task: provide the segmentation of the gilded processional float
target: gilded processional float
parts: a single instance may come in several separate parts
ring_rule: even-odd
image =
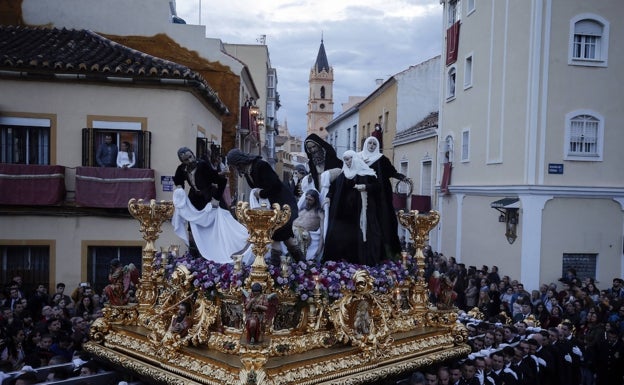
[[[197,272],[187,263],[177,263],[175,251],[154,247],[163,223],[171,218],[175,206],[170,201],[148,202],[132,199],[128,205],[130,213],[139,221],[145,244],[142,255],[142,274],[137,290],[137,303],[123,306],[105,306],[103,317],[94,322],[85,349],[97,358],[122,368],[153,384],[267,385],[316,384],[366,384],[467,355],[469,351],[466,328],[460,323],[454,310],[434,307],[428,300],[423,250],[428,240],[430,230],[439,223],[439,214],[433,211],[423,215],[416,211],[398,213],[399,222],[410,231],[416,251],[414,256],[404,252],[401,259],[393,265],[367,269],[342,266],[337,263],[320,267],[282,260],[281,266],[268,266],[263,258],[271,241],[272,232],[290,218],[290,207],[276,205],[251,210],[247,202],[239,202],[236,208],[236,217],[248,230],[254,257],[252,266],[245,266],[239,257],[226,267],[210,265]],[[185,321],[173,326],[182,315]]]

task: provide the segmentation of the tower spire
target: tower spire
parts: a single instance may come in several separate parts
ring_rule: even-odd
[[[321,42],[317,56],[315,64],[316,71],[320,73],[324,70],[329,73],[329,65],[327,57],[324,46],[323,38],[322,34]]]

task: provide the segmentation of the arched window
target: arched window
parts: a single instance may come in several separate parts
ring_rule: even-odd
[[[565,150],[564,155],[566,160],[602,161],[603,141],[603,118],[594,112],[583,110],[581,111],[574,111],[566,115],[566,129]]]
[[[597,15],[584,14],[577,16],[570,21],[570,36],[569,43],[570,45],[569,64],[575,65],[594,66],[607,66],[609,31],[609,22]]]
[[[447,97],[446,95],[447,100],[455,98],[456,94],[456,71],[455,67],[451,67],[448,71],[447,76]]]
[[[323,85],[320,90],[320,95],[321,99],[325,99],[325,88]]]

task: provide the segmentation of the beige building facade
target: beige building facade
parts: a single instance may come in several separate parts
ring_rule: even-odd
[[[624,140],[624,132],[619,129],[624,119],[617,87],[624,79],[617,65],[624,57],[616,42],[617,31],[623,27],[624,9],[618,1],[545,0],[529,2],[503,1],[444,1],[445,44],[442,59],[440,109],[440,150],[444,156],[438,170],[438,184],[442,193],[439,205],[442,217],[436,249],[469,265],[498,265],[502,272],[518,272],[518,277],[528,289],[537,288],[540,283],[557,281],[567,268],[575,268],[581,278],[595,278],[603,288],[614,276],[623,276],[624,192],[624,155],[619,147]]]
[[[158,42],[168,42],[167,49],[185,65],[138,53],[120,43],[110,45],[117,55],[136,55],[155,64],[150,68],[128,68],[121,64],[114,73],[105,71],[106,59],[118,56],[100,54],[101,62],[94,63],[81,56],[63,57],[61,51],[56,51],[56,68],[41,66],[27,70],[10,67],[5,61],[0,81],[0,129],[5,140],[7,132],[43,129],[41,149],[36,158],[10,158],[12,153],[3,149],[1,166],[16,174],[3,176],[3,188],[22,174],[42,166],[62,170],[51,177],[60,180],[63,189],[59,202],[31,205],[27,191],[17,196],[18,203],[0,204],[0,256],[4,267],[3,278],[9,280],[11,275],[22,275],[27,283],[47,283],[50,289],[61,280],[71,290],[80,282],[90,281],[100,291],[105,282],[110,260],[115,257],[126,263],[139,263],[143,243],[138,221],[129,215],[126,206],[105,207],[83,202],[80,199],[103,202],[118,199],[120,195],[104,195],[104,191],[93,190],[81,198],[78,184],[90,178],[83,175],[84,171],[105,172],[93,166],[96,145],[106,131],[112,133],[116,144],[130,138],[137,154],[137,165],[125,175],[111,176],[109,186],[127,186],[125,194],[133,194],[130,184],[138,181],[151,186],[152,192],[142,196],[158,200],[172,200],[172,177],[179,163],[176,150],[184,146],[194,149],[206,140],[226,150],[237,144],[244,101],[251,97],[260,98],[250,71],[243,62],[225,53],[219,40],[205,38],[205,27],[171,23],[169,1],[99,2],[63,0],[52,7],[42,1],[26,0],[15,24],[76,29],[81,36],[94,37],[90,33],[82,34],[80,27],[111,34],[122,42],[157,51]],[[156,247],[182,244],[181,253],[187,249],[167,221]],[[31,80],[30,72],[43,72],[48,77]],[[206,77],[186,65],[207,68]],[[219,74],[214,82],[207,81],[210,71]],[[44,196],[49,194],[36,194],[36,184],[29,184],[32,195]],[[97,46],[109,48],[105,35],[97,35],[105,43]],[[120,172],[112,168],[109,173]]]

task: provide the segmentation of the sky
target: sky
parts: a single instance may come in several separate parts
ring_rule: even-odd
[[[207,37],[222,39],[223,43],[240,44],[257,44],[261,35],[265,35],[272,67],[276,68],[281,107],[277,112],[277,118],[282,127],[286,121],[290,133],[304,138],[306,134],[307,119],[306,115],[309,90],[309,73],[316,59],[322,38],[328,60],[334,71],[334,118],[342,112],[342,104],[347,102],[349,96],[367,96],[377,87],[376,78],[384,80],[408,68],[441,54],[442,38],[442,6],[439,0],[238,0],[219,1],[210,0],[176,0],[177,15],[189,24],[205,24]]]

